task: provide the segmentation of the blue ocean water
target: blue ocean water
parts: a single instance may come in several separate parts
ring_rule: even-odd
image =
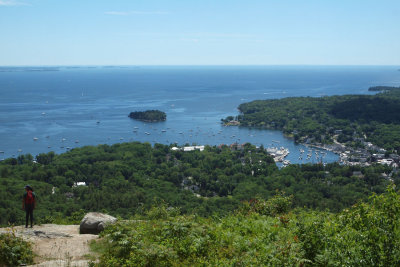
[[[279,98],[293,96],[315,96],[349,94],[367,94],[370,86],[381,85],[400,86],[400,72],[396,66],[354,66],[350,67],[330,66],[213,66],[205,67],[186,66],[168,67],[147,66],[143,67],[62,67],[46,68],[36,67],[14,68],[0,67],[0,152],[0,159],[17,156],[28,153],[35,155],[39,153],[53,151],[61,153],[73,148],[86,145],[109,144],[132,141],[169,144],[175,142],[181,145],[186,144],[213,145],[250,142],[256,145],[287,147],[290,151],[288,158],[292,163],[306,163],[306,159],[299,160],[299,149],[308,149],[286,138],[278,131],[233,127],[225,127],[220,124],[220,119],[230,115],[238,114],[237,107],[241,103],[258,99]],[[167,121],[158,123],[145,123],[127,118],[130,111],[157,109],[167,112]],[[339,158],[331,152],[322,161],[329,162],[335,161]],[[311,158],[309,162],[316,162],[316,158]]]

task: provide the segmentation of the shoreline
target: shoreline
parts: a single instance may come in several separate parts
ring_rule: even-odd
[[[357,149],[343,144],[338,142],[335,135],[331,138],[335,141],[331,144],[311,143],[299,142],[294,141],[293,135],[288,134],[284,133],[282,129],[278,129],[269,127],[257,126],[245,126],[241,125],[239,121],[228,121],[230,122],[221,123],[225,126],[235,126],[247,128],[254,128],[262,130],[271,130],[280,131],[286,139],[291,139],[296,144],[331,152],[339,156],[339,158],[336,162],[343,165],[352,166],[358,165],[364,167],[369,166],[374,163],[391,166],[394,168],[398,168],[400,165],[400,157],[392,154],[389,157],[385,156],[386,150],[366,141],[364,145],[372,148],[378,153],[374,153],[369,150],[365,148],[361,148]],[[282,160],[279,160],[275,162],[282,162]],[[311,164],[317,164],[316,162]]]

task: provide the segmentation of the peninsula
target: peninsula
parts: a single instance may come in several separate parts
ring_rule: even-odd
[[[238,109],[242,113],[235,117],[231,116],[221,120],[226,125],[237,125],[251,127],[261,127],[280,130],[287,136],[293,138],[296,142],[319,146],[342,154],[345,163],[352,162],[365,163],[388,159],[383,163],[390,164],[398,162],[400,150],[400,87],[377,86],[369,88],[369,91],[376,91],[376,95],[349,95],[318,97],[293,97],[278,99],[257,100],[239,105]]]
[[[166,119],[166,113],[158,110],[148,110],[146,111],[139,111],[131,112],[129,115],[130,118],[147,122],[156,122],[165,121]]]

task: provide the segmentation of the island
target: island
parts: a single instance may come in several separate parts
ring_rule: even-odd
[[[386,164],[398,162],[400,150],[400,87],[376,86],[368,90],[378,92],[373,95],[350,95],[315,97],[292,97],[277,99],[257,100],[239,105],[240,114],[236,117],[230,116],[222,120],[223,124],[228,126],[237,125],[244,127],[257,127],[281,130],[287,136],[292,138],[297,142],[321,147],[340,153],[345,163],[354,162],[369,163],[381,160]]]
[[[158,110],[148,110],[144,111],[135,111],[130,113],[129,116],[130,118],[142,121],[149,122],[156,122],[165,121],[166,119],[166,113]]]
[[[384,86],[373,86],[375,87],[371,87],[367,90],[370,91],[379,91],[381,92],[386,91],[390,91],[395,92],[396,90],[399,91],[400,89],[400,87]]]

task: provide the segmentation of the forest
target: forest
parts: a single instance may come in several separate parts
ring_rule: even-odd
[[[165,121],[166,119],[166,113],[158,110],[148,110],[146,111],[135,111],[130,113],[129,116],[130,118],[147,122],[154,122]]]
[[[260,100],[244,103],[239,106],[240,114],[236,119],[242,126],[271,128],[281,130],[287,135],[294,138],[295,142],[304,142],[329,144],[333,143],[333,136],[338,135],[336,140],[349,146],[359,146],[359,140],[370,142],[392,153],[400,153],[400,88],[394,87],[379,86],[370,88],[370,91],[380,91],[374,95],[351,95],[316,97],[294,97],[278,99]],[[222,121],[226,123],[234,117],[230,116]]]
[[[292,165],[280,170],[262,146],[258,148],[250,144],[231,148],[227,146],[206,146],[204,151],[174,151],[168,145],[133,142],[110,145],[86,146],[58,155],[52,152],[34,157],[29,154],[7,159],[0,163],[0,225],[10,224],[21,225],[24,219],[24,213],[21,209],[21,200],[25,185],[29,184],[33,187],[38,197],[38,204],[35,213],[37,223],[68,222],[79,220],[85,212],[98,211],[123,218],[144,214],[155,205],[165,203],[169,206],[179,208],[182,214],[197,214],[205,217],[228,214],[238,208],[242,202],[257,198],[268,199],[281,192],[293,196],[293,207],[304,207],[319,210],[337,212],[362,200],[366,200],[372,193],[383,193],[389,183],[399,184],[399,175],[387,166],[375,165],[369,167],[343,166],[338,164]],[[77,186],[76,182],[85,182],[85,186]]]

